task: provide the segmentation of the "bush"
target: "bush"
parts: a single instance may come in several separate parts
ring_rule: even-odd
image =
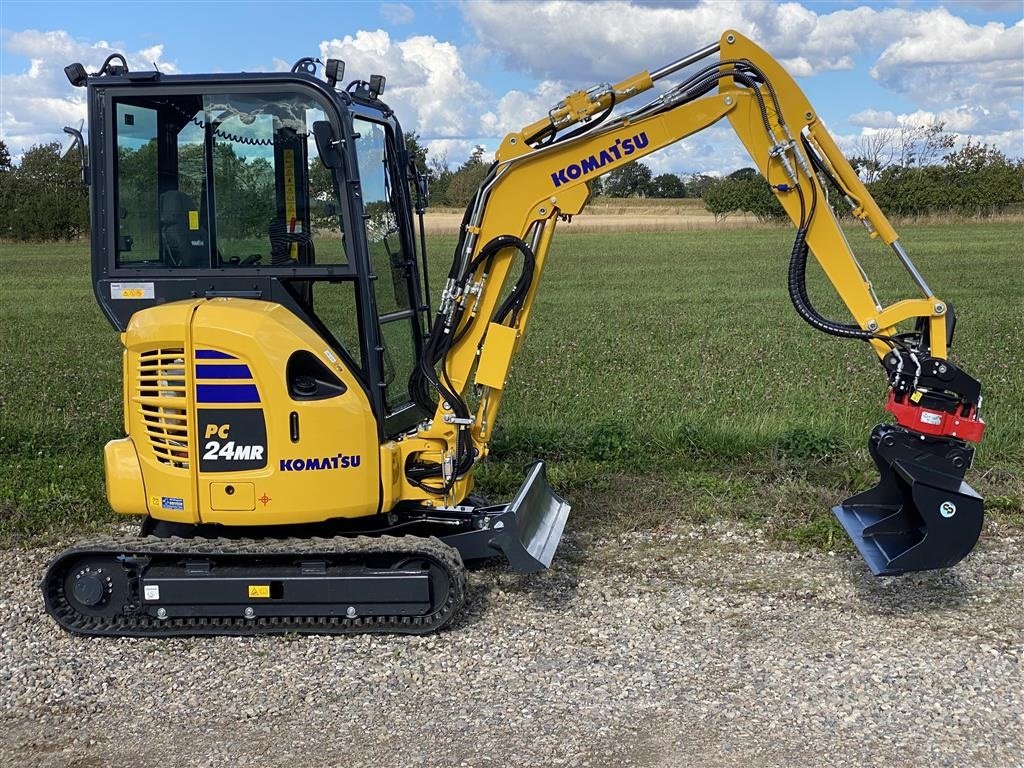
[[[869,185],[869,189],[882,209],[897,215],[917,215],[948,212],[964,215],[985,217],[1012,210],[1024,203],[1024,161],[1018,160],[1012,161],[996,148],[969,141],[963,148],[945,156],[946,164],[920,167],[892,167],[883,171],[877,181]]]
[[[771,188],[760,175],[743,175],[738,177],[728,177],[710,186],[704,191],[703,198],[707,210],[713,214],[717,220],[722,219],[735,212],[744,212],[753,214],[760,222],[785,218],[786,214]]]

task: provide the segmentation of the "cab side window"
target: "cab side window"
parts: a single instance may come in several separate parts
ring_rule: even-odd
[[[118,266],[147,267],[182,267],[201,268],[209,266],[211,249],[210,234],[205,224],[201,203],[207,188],[203,147],[203,132],[189,118],[201,113],[198,97],[173,97],[139,103],[125,101],[116,103],[114,119],[117,140],[116,259]],[[161,152],[161,135],[170,149]]]
[[[311,133],[313,122],[325,119],[324,107],[313,98],[295,91],[141,96],[114,99],[114,127],[117,148],[115,183],[117,222],[116,266],[138,268],[191,268],[298,267],[348,264],[342,227],[342,206],[334,176],[321,165]]]

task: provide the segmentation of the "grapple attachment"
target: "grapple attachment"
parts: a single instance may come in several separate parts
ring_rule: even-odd
[[[526,479],[509,504],[499,508],[489,508],[486,528],[445,537],[441,540],[456,548],[464,561],[504,555],[511,567],[521,573],[539,572],[549,567],[561,537],[571,506],[552,490],[547,480],[544,461],[536,461],[526,467]]]
[[[878,425],[873,429],[869,442],[869,450],[881,474],[879,484],[852,497],[832,510],[875,575],[895,575],[907,572],[950,567],[967,555],[978,540],[983,522],[983,500],[962,478],[972,462],[974,449],[961,440],[945,437],[937,438],[915,433],[896,425]]]

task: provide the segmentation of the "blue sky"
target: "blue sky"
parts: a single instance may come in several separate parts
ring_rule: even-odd
[[[52,2],[5,0],[0,4],[0,114],[3,137],[16,155],[32,144],[58,137],[62,126],[85,114],[81,94],[68,86],[61,69],[73,59],[95,68],[111,48],[126,52],[133,68],[149,68],[155,60],[163,71],[196,72],[281,69],[303,55],[338,56],[349,62],[345,78],[387,74],[389,98],[406,127],[419,132],[433,153],[461,163],[477,143],[494,149],[503,134],[543,115],[566,92],[604,80],[617,80],[643,68],[654,68],[714,40],[728,26],[750,35],[793,72],[820,114],[849,150],[860,137],[893,125],[942,120],[958,134],[994,143],[1013,156],[1024,155],[1021,100],[1024,81],[1024,3],[1019,2],[748,2],[729,0],[567,2],[563,0],[517,3],[488,0],[455,3],[433,2]],[[746,162],[739,144],[720,126],[650,158],[656,170],[725,172]]]

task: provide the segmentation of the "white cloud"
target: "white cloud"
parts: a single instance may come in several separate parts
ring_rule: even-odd
[[[654,175],[665,173],[676,173],[684,175],[695,173],[723,176],[743,167],[750,167],[754,165],[745,149],[727,122],[721,122],[713,126],[643,158],[642,162],[651,168]]]
[[[853,7],[819,14],[795,2],[777,3],[703,0],[693,4],[639,4],[621,0],[602,0],[586,5],[586,23],[565,23],[579,14],[579,6],[567,0],[515,4],[515,23],[510,23],[508,1],[477,0],[464,6],[464,13],[485,45],[506,59],[511,66],[539,77],[574,81],[606,78],[663,64],[719,39],[725,28],[734,28],[758,42],[799,76],[810,76],[822,71],[851,69],[866,50],[886,48],[881,63],[899,64],[932,62],[942,58],[959,64],[1020,58],[1021,25],[1008,29],[1002,24],[973,25],[943,9]]]
[[[1024,98],[1024,21],[1010,27],[993,23],[980,27],[970,25],[941,8],[928,12],[926,22],[913,32],[888,45],[870,70],[871,76],[891,91],[904,95],[921,108],[937,112],[954,110],[959,114],[967,111],[974,115],[976,121],[969,127],[983,131],[1006,131],[1020,126],[1022,102]]]
[[[1004,146],[1012,155],[1024,154],[1024,146],[1013,144],[1021,129],[1021,105],[1024,100],[1024,20],[1011,27],[1001,23],[973,24],[943,8],[857,6],[818,13],[795,2],[776,3],[702,0],[686,4],[605,0],[587,4],[586,24],[566,24],[577,14],[578,6],[565,0],[515,4],[515,23],[509,23],[509,3],[496,0],[477,0],[464,6],[464,13],[476,31],[481,45],[502,57],[509,66],[537,77],[577,84],[618,79],[631,72],[657,67],[718,39],[725,28],[735,28],[765,48],[796,77],[809,77],[824,71],[853,69],[859,59],[873,63],[869,75],[885,88],[906,98],[919,112],[947,122],[948,129]],[[884,110],[865,110],[850,118],[850,122],[867,130],[914,118],[912,112],[901,116]]]
[[[1018,117],[1007,122],[1005,112],[996,114],[983,107],[963,105],[937,111],[920,110],[898,114],[888,110],[882,111],[867,109],[850,116],[847,122],[862,129],[859,134],[849,134],[837,139],[844,151],[851,154],[859,154],[865,137],[884,135],[892,129],[932,125],[942,123],[948,133],[956,135],[955,146],[960,147],[969,140],[980,141],[996,147],[1011,157],[1020,156],[1024,150],[1024,130]]]
[[[408,5],[403,3],[383,2],[380,7],[380,12],[384,19],[390,23],[396,25],[400,25],[407,24],[413,21],[415,17],[415,11]]]
[[[540,78],[580,81],[599,80],[665,64],[689,52],[718,41],[725,28],[734,28],[759,42],[792,67],[798,75],[810,75],[824,70],[849,69],[854,65],[854,58],[864,46],[885,38],[877,25],[887,13],[886,23],[910,21],[909,11],[876,11],[867,7],[844,10],[821,16],[795,2],[780,3],[740,2],[736,0],[704,1],[687,5],[640,5],[623,0],[604,0],[586,5],[586,23],[565,23],[578,15],[579,6],[567,0],[515,4],[514,23],[510,23],[509,3],[492,0],[482,0],[464,5],[464,12],[484,44],[507,60],[510,65]]]
[[[568,0],[523,3],[477,0],[460,6],[477,37],[463,47],[427,35],[396,37],[383,30],[365,30],[320,43],[320,56],[345,59],[348,79],[387,75],[385,96],[408,130],[416,131],[428,148],[458,164],[482,141],[491,152],[503,135],[541,116],[570,91],[597,82],[616,80],[641,69],[658,66],[718,39],[725,27],[734,28],[758,41],[798,78],[811,77],[825,71],[871,66],[862,76],[903,97],[898,114],[884,99],[848,118],[848,123],[864,133],[912,120],[941,120],[954,132],[996,144],[1013,155],[1023,155],[1024,21],[1012,26],[997,23],[972,24],[943,7],[927,9],[911,4],[888,7],[837,5],[821,14],[796,2],[768,3],[736,0],[673,2],[665,0],[601,0],[582,7]],[[68,86],[62,66],[77,59],[93,72],[111,50],[125,46],[75,39],[65,31],[25,31],[5,34],[5,55],[29,59],[22,69],[0,79],[0,128],[15,157],[33,143],[62,138],[61,128],[85,116],[85,91]],[[655,171],[728,171],[751,163],[724,123],[645,159]],[[537,81],[504,94],[493,94],[469,73],[493,70],[496,59]],[[163,60],[164,46],[157,45],[127,54],[132,69],[150,68],[155,60],[163,71],[176,71],[174,63]],[[380,14],[393,25],[414,22],[417,9],[410,3],[381,3]],[[286,62],[274,59],[272,69],[290,69]]]
[[[499,99],[493,109],[486,112],[481,116],[481,127],[484,134],[490,136],[503,136],[507,133],[521,128],[526,124],[544,116],[549,109],[574,89],[565,83],[545,80],[541,82],[531,91],[511,90]]]
[[[384,30],[358,32],[340,39],[327,40],[320,43],[321,58],[340,58],[346,61],[346,77],[365,79],[376,73],[387,74],[387,85],[384,97],[404,122],[405,129],[415,131],[425,138],[476,137],[480,132],[479,109],[491,101],[490,93],[466,74],[458,47],[430,36],[414,36],[397,42]]]
[[[873,129],[890,127],[897,125],[897,116],[894,112],[887,110],[877,110],[872,108],[868,108],[849,116],[847,122],[855,126],[860,126]]]
[[[2,103],[0,110],[0,132],[12,155],[17,157],[34,144],[64,140],[63,126],[75,124],[86,117],[87,108],[84,89],[71,87],[62,68],[73,62],[81,62],[89,72],[96,71],[108,55],[116,51],[124,52],[130,69],[152,69],[155,62],[166,73],[176,72],[175,62],[164,60],[164,45],[155,45],[132,52],[124,50],[124,46],[103,41],[92,42],[80,40],[61,30],[48,31],[27,30],[8,34],[4,42],[5,53],[22,55],[30,59],[25,71],[0,76]]]
[[[453,169],[456,168],[468,159],[479,144],[485,146],[484,158],[488,163],[492,159],[497,143],[470,139],[428,139],[424,143],[428,151],[428,158],[432,161],[440,162]]]

